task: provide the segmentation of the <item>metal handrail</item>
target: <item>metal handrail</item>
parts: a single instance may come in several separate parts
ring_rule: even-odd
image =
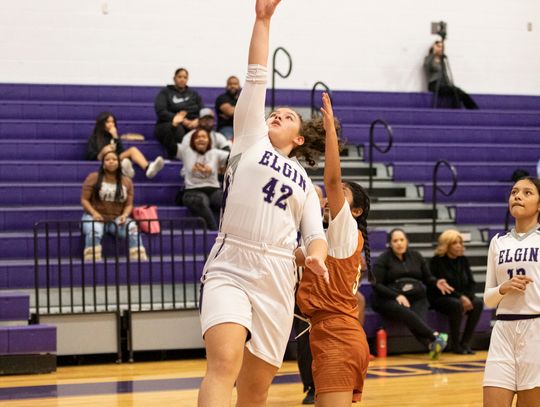
[[[371,123],[370,127],[369,150],[369,191],[371,194],[373,187],[373,150],[374,148],[378,151],[383,154],[387,153],[391,148],[393,144],[393,131],[391,126],[385,121],[381,119],[376,119]],[[375,144],[374,137],[374,131],[377,124],[382,124],[386,130],[389,137],[389,141],[387,146],[385,149],[381,149],[378,145]]]
[[[445,196],[449,196],[453,194],[457,188],[458,184],[458,177],[456,168],[446,160],[438,160],[435,165],[433,170],[432,187],[432,242],[436,242],[436,237],[437,213],[437,191]],[[437,177],[440,166],[444,164],[448,168],[452,175],[452,186],[449,191],[445,191],[437,185]]]
[[[123,233],[115,222],[100,222],[93,220],[69,221],[45,221],[35,223],[33,232],[34,248],[34,274],[35,310],[32,320],[39,324],[40,316],[56,314],[61,315],[79,314],[116,313],[119,322],[123,312],[127,313],[153,311],[193,309],[199,307],[200,297],[198,283],[200,276],[201,262],[205,262],[209,251],[206,224],[203,218],[185,218],[178,219],[158,219],[128,220]],[[95,251],[91,260],[84,260],[83,249],[79,245],[83,236],[82,224],[90,224],[87,233],[95,238],[95,233],[98,223],[103,224],[104,232],[115,236],[104,246],[101,262],[97,259]],[[130,360],[133,359],[133,341],[131,328],[117,323],[117,360],[121,362],[121,330],[127,329]],[[160,233],[145,234],[147,262],[142,259],[142,225],[147,225],[146,231],[151,231],[151,222],[160,222]],[[133,232],[137,233],[137,257],[130,259],[129,235]],[[150,302],[142,300],[143,287],[150,297]],[[138,294],[138,299],[134,300],[131,293]],[[131,230],[136,223],[137,229]]]
[[[282,47],[277,47],[273,54],[272,61],[272,77],[271,100],[271,109],[274,110],[275,106],[275,77],[276,73],[283,79],[287,78],[290,74],[292,70],[292,59],[289,53],[286,49]],[[289,62],[289,68],[287,73],[285,75],[276,69],[276,59],[278,51],[283,51],[288,58]]]
[[[315,101],[315,95],[316,89],[319,85],[323,87],[328,94],[333,105],[332,94],[332,93],[330,89],[325,83],[321,81],[317,81],[313,86],[311,92],[311,116],[312,118],[319,114],[320,114],[320,110],[316,108]]]
[[[180,219],[159,219],[129,220],[125,229],[130,230],[131,224],[138,224],[138,236],[146,235],[148,263],[140,260],[142,240],[138,239],[138,259],[129,259],[129,238],[120,239],[116,223],[111,221],[104,223],[107,235],[107,228],[114,229],[111,233],[115,236],[104,251],[101,262],[96,259],[95,252],[92,259],[85,261],[83,257],[83,251],[76,246],[82,237],[81,226],[90,223],[92,236],[96,225],[101,222],[92,220],[74,221],[44,221],[35,223],[33,232],[34,248],[34,289],[37,321],[42,311],[50,314],[52,307],[58,307],[57,313],[74,313],[74,304],[81,305],[82,313],[97,312],[97,289],[102,290],[105,311],[116,310],[121,302],[119,291],[120,285],[132,286],[135,278],[139,278],[135,285],[141,285],[140,266],[146,263],[151,276],[150,286],[160,284],[160,294],[150,307],[164,305],[164,292],[161,286],[170,280],[171,276],[165,277],[164,257],[171,258],[172,280],[182,279],[191,266],[186,258],[193,258],[194,266],[199,252],[195,248],[204,249],[200,253],[206,259],[208,242],[206,224],[202,218],[184,218]],[[141,232],[141,224],[159,222],[162,229],[161,233],[150,235]],[[176,298],[179,292],[173,292],[173,305],[182,309],[187,307],[186,297]],[[139,304],[132,300],[129,289],[127,301],[128,308],[143,309],[139,292]],[[119,259],[125,256],[126,269],[121,268]],[[109,296],[105,286],[115,290],[114,296]],[[81,288],[81,293],[74,299],[74,288]],[[198,290],[194,288],[193,297],[198,304]],[[187,278],[197,281],[199,276],[189,274]],[[182,264],[182,270],[176,270],[178,259]],[[196,236],[200,232],[202,242],[197,243]],[[53,291],[57,298],[52,302],[51,295]],[[63,293],[60,287],[64,288],[69,293]],[[171,252],[165,255],[164,249]],[[124,254],[119,253],[122,247]],[[177,247],[181,242],[182,248]],[[186,248],[186,241],[190,248]]]

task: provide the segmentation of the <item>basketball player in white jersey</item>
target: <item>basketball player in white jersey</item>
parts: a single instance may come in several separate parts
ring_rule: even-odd
[[[515,228],[510,232],[502,236],[497,235],[491,241],[489,250],[484,300],[487,306],[496,307],[497,320],[493,329],[484,376],[484,407],[511,407],[515,393],[517,395],[517,407],[540,407],[540,233],[538,224],[540,211],[540,179],[528,177],[516,182],[512,188],[509,200],[509,211],[515,219]]]
[[[201,322],[207,357],[207,370],[200,388],[198,402],[199,407],[229,406],[235,382],[238,394],[237,406],[264,406],[271,382],[281,364],[292,326],[296,277],[293,252],[297,245],[297,235],[299,230],[308,248],[308,258],[316,273],[328,277],[324,263],[327,253],[327,245],[320,217],[319,201],[310,179],[295,157],[301,156],[313,163],[314,158],[308,148],[314,140],[302,134],[302,119],[296,112],[287,108],[276,109],[265,121],[265,101],[270,20],[280,0],[257,0],[255,21],[250,45],[247,78],[235,109],[234,126],[235,138],[224,180],[224,196],[220,232],[206,264],[202,279],[201,310]],[[318,153],[324,152],[324,142],[316,144],[321,146]],[[322,133],[319,141],[325,139]]]

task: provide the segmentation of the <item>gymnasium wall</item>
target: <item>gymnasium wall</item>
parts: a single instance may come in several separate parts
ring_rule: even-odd
[[[283,0],[273,22],[270,47],[285,46],[292,55],[294,63],[292,75],[285,81],[279,79],[278,86],[289,88],[310,88],[315,81],[322,80],[334,89],[397,91],[419,91],[425,89],[421,64],[429,46],[436,37],[430,34],[430,22],[447,20],[449,30],[447,49],[456,83],[471,93],[540,94],[540,0],[535,0]],[[159,85],[169,82],[175,67],[184,66],[190,70],[191,86],[222,86],[227,76],[233,73],[243,78],[254,11],[254,0],[0,0],[0,82]],[[532,31],[528,31],[528,23],[532,23]]]

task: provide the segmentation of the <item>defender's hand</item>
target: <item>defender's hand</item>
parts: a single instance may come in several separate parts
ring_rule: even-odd
[[[334,118],[333,109],[330,97],[325,91],[322,95],[322,106],[320,110],[323,116],[323,123],[325,130],[327,133],[331,130],[335,130]]]
[[[256,0],[256,17],[259,19],[270,19],[272,16],[277,6],[281,0]]]

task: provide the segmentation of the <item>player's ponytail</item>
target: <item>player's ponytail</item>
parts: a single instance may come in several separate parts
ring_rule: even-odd
[[[344,182],[352,192],[353,199],[352,208],[357,208],[362,209],[362,214],[356,218],[358,228],[362,234],[364,241],[364,251],[368,275],[368,280],[373,283],[375,282],[375,277],[371,268],[370,247],[367,229],[367,220],[370,210],[370,199],[365,189],[357,183],[345,181]]]
[[[304,137],[304,144],[295,148],[291,153],[291,155],[303,160],[310,166],[315,166],[321,155],[323,155],[325,151],[325,147],[326,135],[322,117],[315,117],[302,123],[300,131],[300,135]],[[338,119],[334,117],[334,122],[338,139],[339,149],[341,152],[343,145],[341,138],[341,125]]]

